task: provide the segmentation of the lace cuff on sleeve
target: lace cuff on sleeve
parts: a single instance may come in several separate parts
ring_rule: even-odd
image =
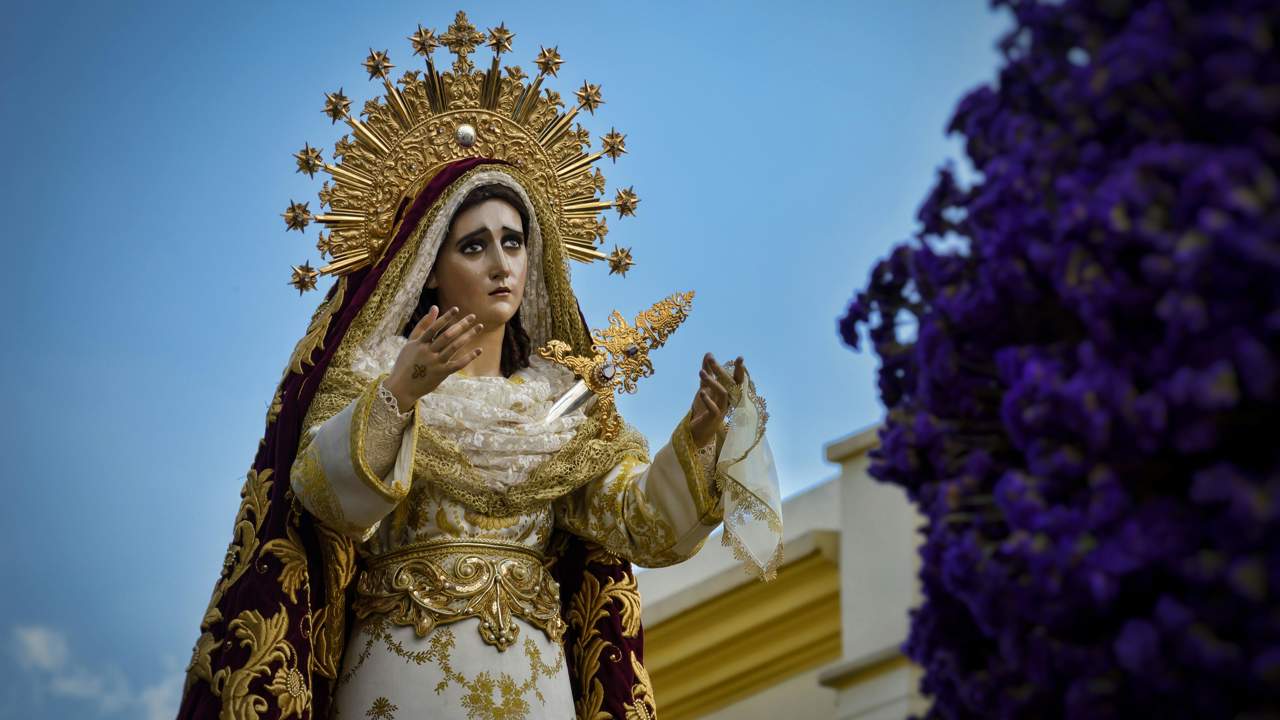
[[[398,402],[393,393],[387,389],[384,381],[378,383],[378,395],[393,413],[398,420],[402,421],[403,425],[407,425],[407,422],[411,417],[414,411],[414,406],[407,411],[401,412]]]
[[[723,503],[724,521],[723,544],[730,547],[749,573],[765,581],[773,578],[782,559],[782,506],[778,479],[771,449],[765,436],[768,415],[763,398],[759,396],[749,375],[741,386],[732,381],[736,363],[730,362],[722,369],[717,368],[718,379],[730,392],[729,409],[725,422],[726,432],[716,460],[714,475]]]

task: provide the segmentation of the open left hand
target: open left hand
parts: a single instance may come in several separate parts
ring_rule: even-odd
[[[728,410],[729,393],[717,379],[712,370],[716,361],[711,353],[707,353],[704,357],[699,373],[700,385],[692,406],[689,427],[695,445],[700,447],[706,444],[722,427],[723,420]],[[734,382],[740,384],[745,380],[746,373],[743,359],[739,356],[733,378]]]

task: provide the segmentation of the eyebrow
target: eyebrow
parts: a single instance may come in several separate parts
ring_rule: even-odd
[[[456,245],[460,246],[469,241],[487,232],[487,228],[479,228],[463,236],[456,241]],[[504,226],[501,229],[506,233],[513,233],[523,238],[525,234],[520,230]]]

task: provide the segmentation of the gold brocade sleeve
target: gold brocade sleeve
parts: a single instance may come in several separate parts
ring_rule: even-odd
[[[606,473],[556,501],[555,510],[557,526],[599,544],[612,553],[642,566],[659,567],[678,563],[694,555],[722,519],[722,507],[709,470],[715,466],[713,458],[709,469],[693,445],[686,416],[675,429],[670,442],[656,453],[651,464],[641,457],[632,456],[625,458]]]
[[[383,376],[367,383],[356,398],[331,417],[305,431],[291,474],[291,485],[300,502],[321,522],[349,537],[363,541],[373,534],[384,517],[409,493],[419,420],[416,412],[398,414],[379,394]]]

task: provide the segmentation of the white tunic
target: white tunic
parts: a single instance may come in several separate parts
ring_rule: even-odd
[[[680,457],[670,442],[652,457],[628,457],[599,478],[565,496],[520,515],[498,518],[474,512],[430,482],[414,477],[414,422],[426,423],[461,449],[489,488],[498,490],[518,486],[536,466],[568,442],[585,419],[580,409],[548,425],[541,422],[551,404],[574,380],[566,369],[535,356],[511,378],[453,375],[419,402],[415,410],[400,415],[383,387],[376,403],[366,393],[331,418],[306,430],[292,473],[292,488],[304,507],[321,522],[357,540],[368,566],[427,544],[454,541],[516,544],[541,554],[556,526],[597,542],[615,554],[641,565],[665,565],[691,557],[720,521],[721,503],[709,480],[714,472],[715,441],[694,456]],[[334,717],[349,720],[422,718],[466,720],[527,717],[570,718],[575,715],[563,647],[547,628],[513,612],[508,622],[516,629],[506,641],[493,642],[482,635],[482,617],[440,622],[419,628],[393,620],[393,614],[374,613],[357,622],[349,635],[336,689]],[[482,556],[466,568],[492,568]],[[688,433],[683,421],[675,432]]]

